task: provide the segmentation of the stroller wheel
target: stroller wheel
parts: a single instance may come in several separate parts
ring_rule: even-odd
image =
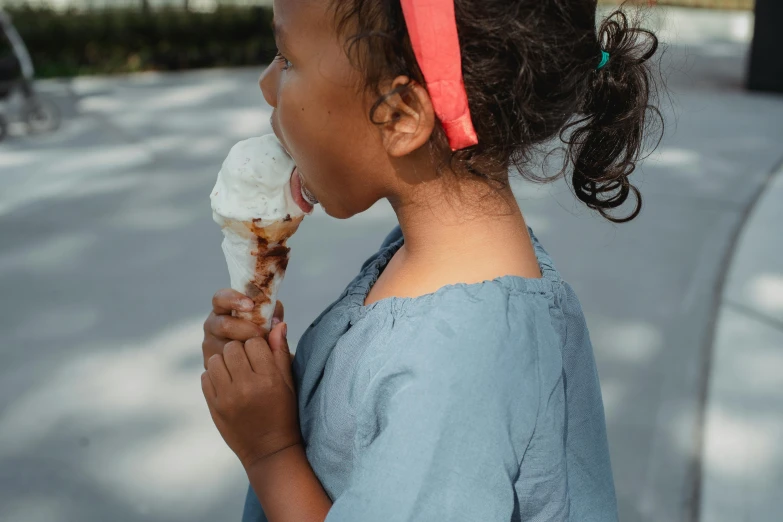
[[[24,110],[23,117],[31,133],[39,133],[53,131],[59,127],[61,119],[59,110],[56,105],[50,102],[36,98],[34,98],[29,101]]]

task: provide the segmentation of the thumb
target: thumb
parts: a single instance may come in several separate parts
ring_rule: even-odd
[[[294,388],[291,367],[291,360],[287,337],[287,323],[281,322],[273,328],[269,335],[269,345],[272,352],[275,363],[277,367],[283,376],[286,383],[293,391]]]

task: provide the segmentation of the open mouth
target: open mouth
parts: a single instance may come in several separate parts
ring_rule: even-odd
[[[295,202],[304,213],[309,214],[313,211],[315,205],[318,204],[318,201],[311,192],[307,190],[302,181],[298,168],[294,168],[291,179],[291,188],[292,196]]]

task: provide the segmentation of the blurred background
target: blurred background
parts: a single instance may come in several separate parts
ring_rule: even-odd
[[[202,325],[215,290],[229,285],[218,227],[212,222],[208,196],[225,155],[236,141],[269,132],[269,113],[256,79],[274,54],[268,2],[219,2],[212,0],[53,0],[47,3],[2,0],[4,37],[0,37],[0,272],[0,522],[239,521],[247,482],[242,469],[213,426],[200,391]],[[646,200],[638,220],[618,227],[583,209],[563,183],[540,186],[515,180],[516,194],[530,223],[582,300],[595,345],[604,396],[622,522],[780,521],[777,502],[783,490],[783,205],[782,4],[776,0],[638,1],[646,27],[656,30],[667,48],[660,64],[670,92],[660,102],[668,125],[662,145],[634,174]],[[316,210],[292,240],[293,255],[283,292],[292,346],[313,318],[340,293],[396,222],[388,204],[379,204],[366,213],[341,223]],[[35,74],[25,63],[23,47],[28,48]]]

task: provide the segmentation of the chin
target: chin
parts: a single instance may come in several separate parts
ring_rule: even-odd
[[[341,207],[337,206],[326,205],[321,202],[321,207],[327,215],[334,218],[343,220],[348,219],[352,217],[358,213],[353,212],[349,212],[345,209]]]
[[[368,210],[375,202],[371,203],[370,205],[358,207],[348,206],[342,205],[338,203],[325,202],[321,202],[321,206],[325,213],[331,217],[343,220],[351,218]]]

